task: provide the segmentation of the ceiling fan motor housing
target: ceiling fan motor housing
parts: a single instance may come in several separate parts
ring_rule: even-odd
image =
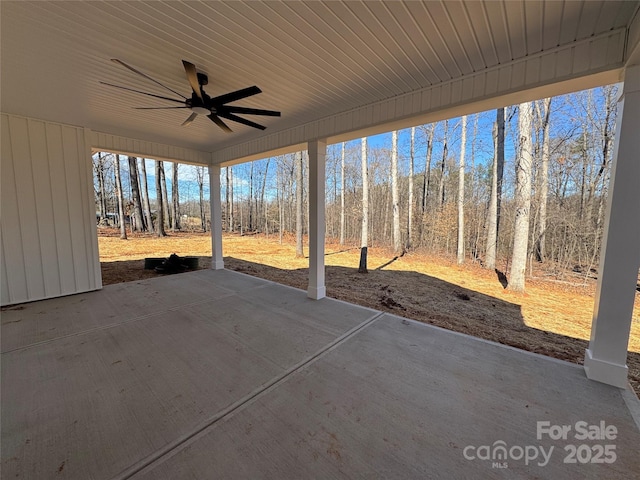
[[[197,77],[199,85],[204,86],[208,84],[208,77],[206,74],[199,72],[197,73]]]

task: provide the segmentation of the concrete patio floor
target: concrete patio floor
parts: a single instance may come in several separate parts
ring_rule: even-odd
[[[2,310],[2,477],[29,479],[228,479],[395,478],[399,479],[528,478],[637,478],[640,471],[640,404],[634,393],[587,380],[579,366],[510,348],[332,299],[309,300],[305,292],[227,270],[202,271],[104,287],[99,291],[22,305]],[[561,426],[569,426],[564,438],[551,438]],[[581,430],[588,430],[595,438],[581,439]]]

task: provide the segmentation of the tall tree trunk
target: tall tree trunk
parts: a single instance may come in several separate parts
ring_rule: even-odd
[[[593,213],[595,204],[598,200],[596,197],[596,190],[604,174],[608,167],[610,143],[611,139],[610,125],[611,118],[614,113],[613,107],[612,86],[606,87],[605,109],[605,117],[602,121],[602,125],[593,126],[601,130],[602,138],[602,161],[595,175],[589,183],[587,209],[585,216],[590,227],[593,225],[600,226],[599,214],[595,219]],[[594,235],[598,236],[597,227]]]
[[[496,153],[497,163],[497,210],[496,233],[496,241],[498,241],[500,229],[502,196],[504,171],[505,125],[505,112],[504,108],[497,108],[497,149]]]
[[[406,245],[407,249],[411,249],[413,230],[413,225],[412,225],[414,206],[414,170],[415,148],[415,127],[412,127],[410,135],[410,150],[409,167],[408,190],[408,202],[407,237]]]
[[[304,257],[303,244],[303,184],[302,186],[303,178],[303,173],[302,171],[303,167],[302,152],[298,152],[296,155],[296,257]]]
[[[205,172],[205,167],[196,167],[196,175],[199,191],[199,205],[201,224],[202,231],[205,232],[207,231],[206,224],[205,212],[204,195],[204,182],[205,176],[208,172]],[[216,219],[212,219],[212,221],[216,221]]]
[[[442,158],[441,162],[440,169],[439,190],[438,188],[439,196],[440,208],[444,207],[445,199],[445,173],[446,159],[448,151],[448,120],[445,120],[444,126],[443,147]]]
[[[94,159],[94,167],[98,181],[98,205],[99,225],[108,225],[106,196],[105,181],[105,176],[104,172],[105,166],[105,160],[101,152],[98,152],[98,159],[97,164]]]
[[[144,227],[141,204],[138,176],[137,159],[132,156],[128,157],[130,182],[133,207],[133,220],[132,231],[143,231]]]
[[[163,226],[163,235],[167,235],[164,230],[165,226],[170,227],[172,220],[169,207],[166,178],[165,173],[164,166],[164,162],[160,161],[160,171],[159,169],[161,183],[161,187],[163,199],[162,205],[163,209],[163,220],[165,223]],[[156,166],[156,172],[157,170],[157,164]]]
[[[359,273],[368,273],[367,264],[368,236],[369,197],[369,187],[367,156],[367,139],[365,136],[361,141],[361,157],[362,179],[362,217],[361,240],[361,252],[359,268]]]
[[[525,273],[528,249],[530,208],[531,200],[532,147],[532,103],[520,103],[518,124],[519,138],[519,150],[517,159],[516,170],[515,205],[516,210],[515,217],[513,250],[508,287],[511,291],[525,291]]]
[[[603,139],[602,148],[602,163],[597,175],[602,181],[602,189],[598,201],[598,211],[596,217],[596,221],[595,236],[596,240],[594,248],[599,251],[599,243],[602,236],[602,232],[604,217],[604,207],[609,183],[608,178],[608,172],[610,164],[611,145],[613,141],[614,133],[610,128],[615,128],[614,123],[610,120],[615,120],[616,114],[616,105],[614,97],[614,86],[605,87],[606,98],[605,99],[605,116],[602,135]]]
[[[429,195],[430,183],[431,167],[433,147],[433,141],[435,129],[435,124],[431,124],[427,138],[427,151],[425,161],[425,169],[423,179],[421,210],[420,237],[420,245],[424,247],[425,226],[426,220],[427,202]]]
[[[586,201],[587,183],[587,166],[589,162],[588,157],[587,134],[586,130],[587,126],[583,126],[584,129],[582,135],[582,142],[583,142],[581,154],[582,158],[581,160],[582,164],[581,185],[579,218],[583,221],[585,216],[584,213]]]
[[[478,261],[480,256],[480,239],[482,232],[483,226],[481,221],[482,215],[481,211],[482,209],[481,203],[476,194],[476,178],[477,178],[475,165],[476,153],[476,143],[478,139],[478,134],[479,114],[474,114],[474,124],[471,145],[470,169],[469,170],[471,175],[470,190],[466,195],[469,200],[467,204],[471,203],[473,206],[474,219],[471,227],[475,226],[475,234],[473,239],[472,254],[474,261]]]
[[[153,231],[154,227],[151,211],[149,197],[148,188],[148,184],[146,168],[146,159],[140,159],[140,165],[141,191],[143,206],[143,210],[145,222],[145,230],[149,231]]]
[[[249,186],[249,190],[248,213],[248,231],[254,231],[253,220],[253,183],[254,161],[250,162]]]
[[[391,179],[393,223],[393,229],[392,236],[394,253],[399,256],[402,252],[402,247],[400,225],[399,193],[398,180],[398,132],[393,130],[392,135],[391,170]]]
[[[163,199],[167,197],[163,194],[162,182],[163,176],[162,174],[163,170],[162,161],[155,161],[156,192],[157,202],[157,210],[156,235],[159,237],[167,236],[164,229],[164,207],[165,201]]]
[[[284,189],[283,170],[284,168],[282,164],[285,158],[280,157],[278,161],[277,168],[277,180],[278,186],[277,190],[278,202],[279,229],[279,243],[282,244],[283,242],[284,220]]]
[[[126,226],[125,212],[121,178],[120,161],[120,155],[116,154],[115,167],[115,174],[116,192],[118,207],[118,213],[120,232],[120,239],[127,239]]]
[[[305,185],[304,179],[308,179],[308,168],[309,162],[308,151],[305,150],[303,153],[303,178],[303,183],[302,181],[303,189],[303,207],[304,231],[309,232],[310,223],[309,200],[309,189]]]
[[[227,189],[229,196],[229,206],[228,213],[229,227],[229,231],[232,232],[235,230],[234,219],[234,198],[233,175],[233,170],[230,165],[227,169],[228,176],[227,185]]]
[[[457,205],[458,215],[457,257],[457,263],[460,264],[464,263],[465,250],[464,245],[465,241],[464,202],[465,172],[466,129],[467,117],[465,114],[462,118],[462,131],[459,166],[458,191]]]
[[[340,220],[340,245],[344,245],[345,241],[345,176],[345,142],[342,142],[341,147],[341,185],[340,189],[341,193]]]
[[[229,169],[231,168],[226,166],[225,171],[226,186],[225,189],[225,199],[226,225],[227,231],[230,231],[230,174]]]
[[[550,123],[551,96],[541,101],[544,110],[539,117],[543,119],[542,126],[542,146],[540,176],[540,196],[538,210],[538,226],[537,239],[535,251],[537,260],[543,262],[546,256],[546,242],[548,187],[549,182],[548,177],[550,154],[549,135]],[[539,109],[540,102],[536,105]]]
[[[268,158],[266,163],[263,181],[261,191],[261,197],[260,204],[261,204],[260,208],[262,212],[264,217],[265,232],[268,236],[268,210],[266,207],[265,199],[266,187],[268,172],[269,167],[271,158]]]
[[[422,209],[421,213],[424,215],[426,211],[427,203],[427,199],[429,194],[430,180],[431,166],[433,147],[433,141],[434,137],[435,125],[431,124],[428,136],[427,145],[427,150],[425,162],[425,171],[423,179],[422,202]]]
[[[172,210],[171,215],[172,221],[171,223],[172,231],[177,231],[181,229],[180,218],[179,186],[179,175],[178,168],[179,166],[177,162],[173,162],[172,169]],[[207,229],[203,229],[204,232]]]
[[[494,154],[492,163],[491,186],[490,199],[488,211],[487,227],[487,241],[485,261],[485,268],[495,271],[496,265],[498,215],[497,211],[498,195],[497,197],[498,175],[498,121],[495,121],[493,129],[493,134]]]

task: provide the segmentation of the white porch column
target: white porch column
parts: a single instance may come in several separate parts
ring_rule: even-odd
[[[326,297],[325,278],[324,250],[325,238],[325,176],[326,140],[317,140],[308,143],[309,171],[309,277],[308,296],[313,299],[320,299]]]
[[[211,268],[215,270],[223,269],[224,265],[222,253],[222,220],[221,203],[220,180],[220,165],[210,165],[208,168],[209,173],[210,193],[211,228],[212,250],[212,259]]]
[[[605,222],[600,265],[590,343],[585,356],[584,368],[588,378],[622,388],[627,388],[627,371],[626,360],[638,272],[640,263],[640,66],[626,68],[623,91],[618,107],[615,143]]]

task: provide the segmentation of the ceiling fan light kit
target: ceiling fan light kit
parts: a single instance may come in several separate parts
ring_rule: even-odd
[[[221,118],[262,130],[266,127],[237,115],[238,114],[246,115],[281,116],[281,112],[275,111],[243,107],[227,104],[261,93],[257,85],[214,97],[210,97],[202,87],[208,84],[208,76],[201,72],[197,72],[195,65],[185,60],[182,60],[187,79],[192,89],[192,93],[190,98],[183,95],[122,61],[118,59],[112,59],[112,61],[153,82],[183,99],[175,99],[100,81],[101,84],[181,104],[181,106],[153,107],[135,107],[133,108],[147,110],[188,108],[192,113],[181,125],[186,126],[195,120],[198,115],[206,116],[226,133],[233,132]]]

